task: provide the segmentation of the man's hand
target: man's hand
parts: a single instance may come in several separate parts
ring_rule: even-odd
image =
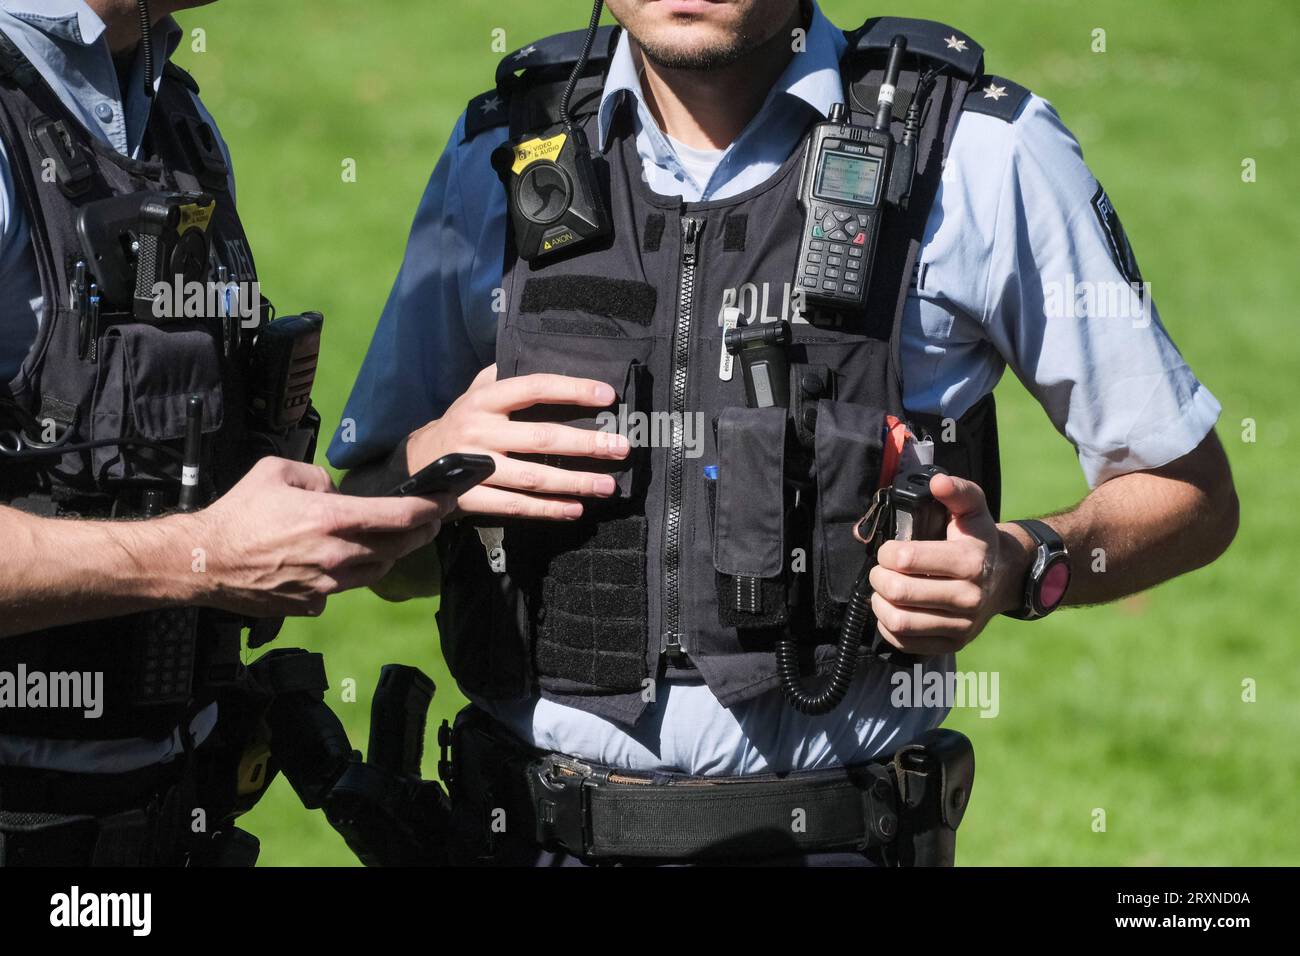
[[[1135,593],[1212,562],[1228,548],[1238,528],[1239,507],[1227,458],[1217,436],[1211,431],[1192,452],[1156,469],[1123,474],[1101,484],[1073,508],[1051,515],[1050,523],[1073,557],[1070,587],[1063,603],[1075,605],[1104,603]],[[1037,547],[1028,534],[1015,523],[994,524],[981,490],[974,483],[950,476],[935,476],[930,490],[951,512],[945,542],[885,542],[870,577],[874,589],[873,606],[882,636],[897,648],[925,655],[956,651],[974,639],[994,615],[1021,606],[1021,588]]]
[[[908,653],[934,655],[958,651],[975,638],[994,615],[1015,607],[1028,562],[1028,537],[1018,538],[1013,531],[1000,528],[990,514],[983,491],[975,483],[951,475],[937,475],[931,479],[930,491],[949,511],[946,541],[887,541],[878,549],[878,564],[869,576],[874,590],[872,605],[881,635],[890,643]]]
[[[409,475],[451,451],[491,455],[497,470],[487,481],[460,496],[457,507],[460,512],[565,520],[581,517],[584,505],[568,497],[608,497],[616,490],[613,476],[546,466],[509,457],[507,453],[529,453],[620,460],[628,457],[629,441],[619,434],[549,423],[518,422],[510,420],[509,413],[540,404],[559,404],[598,408],[609,406],[617,399],[613,387],[598,381],[555,374],[531,374],[497,381],[495,364],[481,371],[467,391],[454,402],[443,417],[412,433],[405,444],[405,463]]]
[[[324,468],[267,457],[258,463],[233,489],[202,512],[176,517],[191,523],[186,533],[194,549],[202,549],[205,569],[192,575],[198,589],[194,602],[256,616],[319,615],[330,594],[375,583],[388,573],[395,561],[434,540],[442,519],[455,505],[451,496],[395,498],[361,498],[338,494]]]

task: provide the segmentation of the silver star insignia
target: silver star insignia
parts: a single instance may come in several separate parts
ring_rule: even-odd
[[[1007,94],[1006,87],[990,83],[989,87],[984,90],[984,98],[996,101]]]
[[[520,50],[514,55],[514,59],[523,59],[535,52],[536,52],[536,48],[533,44]]]
[[[493,97],[482,102],[481,107],[481,112],[485,114],[495,112],[503,105],[500,97],[495,95]]]
[[[966,50],[967,45],[966,41],[958,38],[954,35],[947,38],[946,42],[947,48],[962,52]]]

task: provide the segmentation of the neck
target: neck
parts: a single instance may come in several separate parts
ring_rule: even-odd
[[[117,56],[133,51],[142,39],[138,11],[135,0],[86,0],[88,6],[98,15],[105,26],[105,36],[111,52]],[[168,0],[151,0],[149,6],[151,21],[155,25],[173,12],[174,4]]]
[[[641,69],[642,90],[648,107],[662,131],[681,143],[697,148],[724,149],[732,143],[761,107],[772,85],[785,69],[792,55],[792,30],[802,24],[801,14],[796,10],[789,22],[765,42],[735,63],[715,70],[691,70],[667,68],[655,64],[634,48],[634,55]]]

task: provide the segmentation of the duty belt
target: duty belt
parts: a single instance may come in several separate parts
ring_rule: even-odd
[[[975,766],[969,740],[954,731],[933,730],[888,758],[833,770],[723,778],[631,773],[527,747],[473,707],[458,718],[454,734],[441,740],[453,748],[453,760],[441,768],[445,780],[450,776],[453,814],[484,837],[479,856],[491,857],[492,814],[503,809],[511,827],[528,826],[538,845],[596,861],[627,859],[664,860],[752,859],[818,852],[878,850],[882,861],[898,865],[952,865],[956,829],[968,801]]]
[[[190,834],[182,819],[180,831],[175,830],[175,812],[165,800],[160,804],[103,817],[0,811],[0,867],[171,866],[175,865],[253,867],[259,853],[257,838],[229,824],[211,834]]]
[[[181,760],[175,760],[122,774],[82,774],[14,767],[0,767],[0,867],[45,866],[103,866],[252,865],[257,855],[257,840],[223,821],[217,822],[213,833],[196,833],[191,830],[193,808],[199,804],[191,777],[186,774]]]
[[[528,782],[540,843],[594,859],[627,857],[656,859],[703,858],[711,855],[738,858],[839,850],[861,850],[889,845],[898,832],[898,812],[893,785],[883,764],[871,764],[837,773],[800,774],[783,780],[735,778],[725,782],[690,777],[656,785],[653,779],[623,774],[552,754],[529,765]]]

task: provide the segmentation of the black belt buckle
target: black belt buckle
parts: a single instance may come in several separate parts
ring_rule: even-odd
[[[537,843],[549,849],[560,849],[581,857],[586,853],[589,835],[587,793],[591,778],[578,772],[560,773],[559,766],[551,758],[543,758],[529,767],[530,786],[535,810]]]

